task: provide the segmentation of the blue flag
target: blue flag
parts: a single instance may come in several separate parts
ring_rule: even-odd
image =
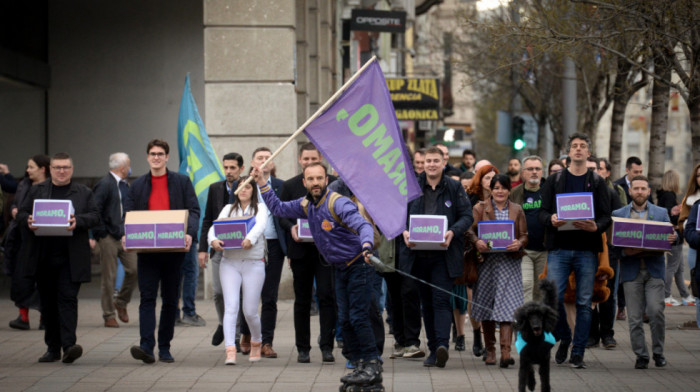
[[[216,182],[224,180],[223,169],[211,145],[190,89],[189,73],[186,78],[178,119],[178,147],[180,160],[179,173],[189,176],[193,183],[201,211],[205,210],[210,185]],[[203,211],[200,215],[200,227],[204,215]]]

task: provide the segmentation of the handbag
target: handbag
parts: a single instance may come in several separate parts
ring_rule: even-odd
[[[463,259],[463,272],[461,277],[455,280],[455,284],[466,284],[473,285],[478,279],[477,264],[483,262],[483,258],[480,252],[477,251],[474,243],[470,241],[468,237],[466,238]]]

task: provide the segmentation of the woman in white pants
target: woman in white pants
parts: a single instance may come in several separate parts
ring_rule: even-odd
[[[251,362],[259,361],[261,357],[261,324],[258,312],[258,306],[265,277],[265,264],[264,260],[265,246],[264,232],[267,221],[268,211],[264,203],[258,201],[258,192],[254,181],[244,187],[235,198],[233,204],[225,205],[218,218],[245,216],[255,216],[255,223],[242,242],[242,249],[223,249],[223,242],[214,235],[214,225],[209,229],[208,240],[213,249],[224,252],[220,265],[220,277],[225,306],[223,325],[226,348],[226,365],[234,365],[236,360],[235,333],[240,300],[239,296],[242,288],[242,301],[243,313],[251,332],[251,350],[249,358]]]

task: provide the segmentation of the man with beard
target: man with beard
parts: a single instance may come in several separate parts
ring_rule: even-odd
[[[523,179],[521,177],[521,161],[517,158],[514,157],[509,160],[507,174],[510,178],[511,182],[511,189],[512,189],[519,185],[523,183]]]
[[[475,172],[476,154],[475,152],[469,149],[464,149],[462,155],[462,162],[459,168],[462,172]]]
[[[547,251],[544,245],[544,234],[545,228],[539,221],[538,216],[542,201],[542,192],[541,187],[544,183],[542,158],[536,156],[529,156],[523,160],[523,172],[522,176],[525,182],[515,187],[510,194],[510,198],[513,202],[522,206],[526,217],[529,241],[525,248],[525,254],[522,259],[522,271],[524,302],[540,300],[540,292],[537,283],[538,277],[544,270],[547,258]]]
[[[664,303],[665,291],[665,260],[663,251],[633,248],[616,248],[615,251],[621,256],[620,269],[621,280],[626,295],[631,346],[637,357],[635,364],[635,369],[644,369],[648,367],[649,357],[645,341],[645,336],[643,324],[643,316],[645,311],[649,318],[651,334],[653,359],[656,367],[664,367],[667,363],[663,353],[664,349],[665,329]],[[617,217],[662,222],[670,222],[666,209],[655,205],[648,201],[650,191],[648,179],[643,176],[634,176],[630,182],[629,190],[632,200],[630,204],[613,212],[613,216]],[[673,243],[676,238],[675,232],[668,236],[668,242]]]
[[[239,153],[231,152],[223,156],[223,166],[226,179],[222,181],[210,185],[202,225],[201,233],[208,233],[211,226],[225,205],[231,203],[232,199],[232,193],[236,190],[239,178],[244,169],[243,158]],[[211,261],[212,269],[212,277],[213,299],[214,301],[219,323],[212,337],[212,345],[217,346],[222,343],[224,336],[223,327],[224,301],[219,272],[223,252],[212,251]],[[206,268],[209,258],[209,247],[206,241],[200,241],[198,252],[198,260],[200,268]],[[236,347],[241,346],[238,343]]]

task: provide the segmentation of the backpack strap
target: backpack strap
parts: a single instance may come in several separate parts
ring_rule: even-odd
[[[334,204],[342,195],[336,192],[331,192],[327,200],[328,209],[331,215],[337,223],[354,234],[358,233],[353,229],[343,222],[339,215],[338,215],[334,209]]]
[[[305,198],[301,201],[301,205],[305,214],[308,218],[308,208],[309,200]]]

